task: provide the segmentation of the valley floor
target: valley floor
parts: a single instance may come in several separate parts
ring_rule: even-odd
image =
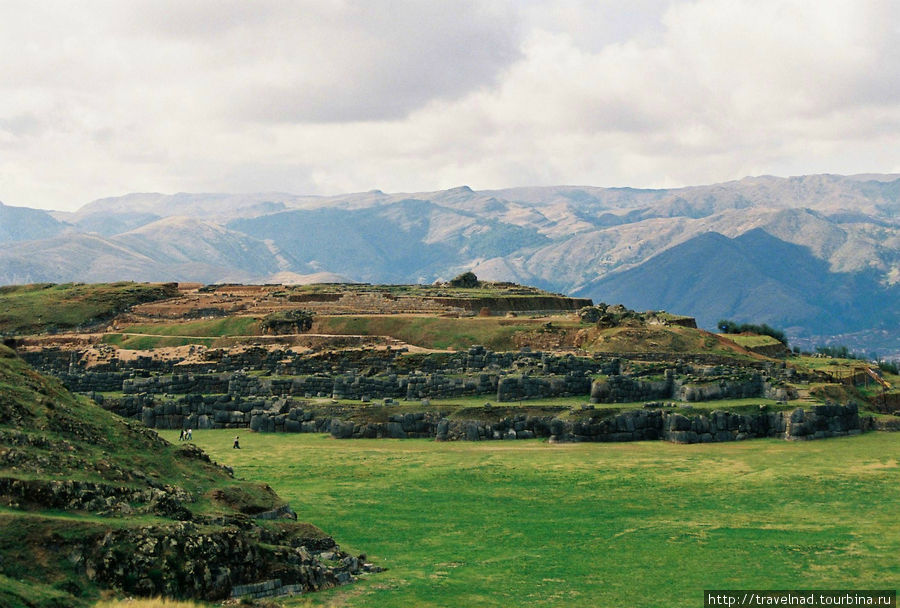
[[[197,431],[193,439],[217,461],[234,467],[237,477],[269,483],[305,519],[327,530],[349,551],[367,551],[369,560],[390,569],[353,585],[294,600],[287,605],[390,606],[700,606],[704,589],[895,589],[900,579],[900,534],[895,509],[900,502],[900,433],[879,433],[811,442],[789,442],[767,439],[718,444],[676,445],[664,442],[550,445],[541,441],[436,443],[424,440],[335,440],[321,435],[240,433],[241,451],[231,449],[235,431]],[[177,431],[163,431],[162,436],[177,442]]]

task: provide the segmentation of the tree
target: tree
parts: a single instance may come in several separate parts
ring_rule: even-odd
[[[467,271],[450,280],[450,286],[458,288],[473,288],[478,287],[479,281],[476,275],[472,271]]]

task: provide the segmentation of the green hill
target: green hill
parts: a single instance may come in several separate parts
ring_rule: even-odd
[[[71,283],[63,284],[43,283],[0,287],[0,334],[8,335],[49,332],[79,328],[105,321],[137,304],[178,296],[177,283],[154,284],[125,282],[102,284]]]
[[[332,539],[312,525],[299,523],[288,505],[266,485],[236,481],[230,469],[218,465],[192,443],[173,445],[139,424],[113,415],[28,368],[10,349],[0,346],[0,605],[7,607],[88,606],[107,588],[131,595],[217,600],[229,597],[241,585],[269,582],[246,591],[309,591],[348,582],[363,568],[358,559],[341,552]]]

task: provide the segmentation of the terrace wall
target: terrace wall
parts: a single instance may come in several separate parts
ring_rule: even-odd
[[[367,413],[334,407],[313,406],[308,402],[289,399],[247,399],[225,395],[187,395],[176,400],[160,402],[143,393],[103,402],[104,407],[125,416],[138,417],[149,427],[164,429],[190,428],[195,429],[246,428],[260,432],[289,432],[330,433],[337,438],[432,438],[438,440],[474,440],[548,438],[553,442],[616,442],[660,439],[676,443],[704,443],[771,437],[793,440],[814,439],[859,434],[864,427],[855,404],[814,406],[810,409],[772,412],[761,406],[758,412],[743,414],[720,411],[697,413],[659,408],[650,403],[648,408],[609,415],[599,410],[581,412],[581,417],[574,420],[523,414],[504,416],[492,415],[491,408],[485,408],[483,419],[455,419],[440,411],[382,414],[380,407],[372,406]]]

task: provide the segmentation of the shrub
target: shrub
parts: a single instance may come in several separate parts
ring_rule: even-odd
[[[900,361],[880,361],[878,365],[881,371],[889,373],[896,375],[900,375]]]
[[[767,324],[739,324],[729,320],[720,320],[717,325],[721,333],[733,334],[737,334],[746,332],[769,336],[777,340],[786,346],[789,344],[783,331],[772,327]]]
[[[479,281],[476,275],[472,271],[463,273],[452,279],[449,281],[450,286],[458,288],[475,288],[479,286]]]

